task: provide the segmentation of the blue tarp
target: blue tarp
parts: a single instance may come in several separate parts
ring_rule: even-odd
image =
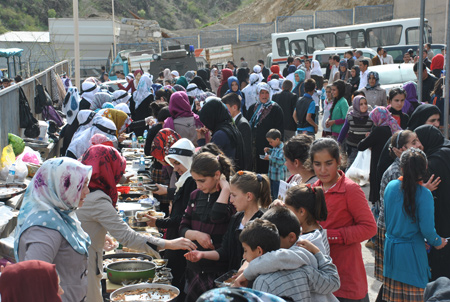
[[[0,49],[0,57],[3,57],[8,58],[14,56],[16,56],[21,57],[23,50],[24,49],[14,48],[9,48],[5,49],[4,47],[4,49]]]

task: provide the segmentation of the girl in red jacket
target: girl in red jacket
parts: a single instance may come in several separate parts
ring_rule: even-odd
[[[328,215],[326,221],[321,222],[321,226],[326,229],[330,246],[330,255],[338,270],[342,286],[333,294],[342,302],[358,301],[369,302],[367,278],[362,256],[360,243],[374,236],[377,230],[375,221],[365,196],[359,185],[347,178],[339,168],[341,163],[340,158],[339,147],[336,141],[330,138],[322,138],[313,142],[310,151],[310,155],[315,173],[319,180],[312,186],[321,186],[324,192]]]

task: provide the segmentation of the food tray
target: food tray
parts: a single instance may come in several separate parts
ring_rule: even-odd
[[[0,184],[0,201],[5,201],[24,192],[26,190],[27,186],[26,184],[20,183],[14,183],[8,184],[10,183],[6,184]]]
[[[103,264],[105,272],[106,270],[106,266],[110,263],[105,262],[105,260],[114,259],[134,260],[150,261],[150,263],[153,259],[152,257],[146,254],[136,253],[117,253],[113,254],[103,255]],[[133,258],[137,258],[138,259],[133,259]]]
[[[124,202],[138,202],[139,200],[148,198],[150,196],[145,192],[135,192],[131,193],[131,192],[127,194],[121,194],[119,197],[119,201]]]
[[[229,282],[229,281],[237,272],[237,270],[231,270],[218,278],[214,281],[216,286],[219,287],[229,287],[231,286],[233,282]]]
[[[142,284],[126,286],[115,291],[110,295],[110,299],[112,302],[139,301],[145,301],[164,302],[171,301],[176,298],[180,294],[180,290],[174,286],[163,284],[156,284],[142,283]],[[127,293],[138,290],[154,290],[156,289],[162,289],[162,291],[160,290],[159,293],[151,294],[151,298],[147,294],[141,295],[129,296],[125,299],[121,299],[120,297]]]

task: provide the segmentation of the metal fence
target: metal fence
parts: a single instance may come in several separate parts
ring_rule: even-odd
[[[248,42],[255,41],[266,40],[271,38],[271,34],[275,32],[275,22],[267,23],[245,24],[239,24],[239,41]]]
[[[154,49],[159,52],[160,50],[160,44],[158,43],[122,43],[116,45],[117,52],[124,50],[135,49],[136,51],[140,51],[150,49]]]
[[[324,28],[342,26],[349,25],[353,24],[353,9],[344,9],[340,10],[315,11],[315,28]]]
[[[355,24],[356,24],[385,21],[394,19],[393,18],[394,9],[393,5],[376,5],[372,6],[359,6],[355,7]]]
[[[217,46],[237,43],[237,30],[233,29],[229,29],[231,30],[219,30],[205,31],[201,31],[199,35],[200,39],[200,44],[201,48],[204,48]]]
[[[312,15],[304,15],[302,16],[280,16],[276,18],[276,31],[277,33],[286,32],[296,31],[298,29],[302,29],[306,30],[314,28],[314,16]]]

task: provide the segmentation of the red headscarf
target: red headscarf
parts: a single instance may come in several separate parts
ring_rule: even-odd
[[[431,70],[440,69],[444,69],[444,56],[441,54],[436,54],[432,59],[431,65],[430,68]]]
[[[179,134],[173,130],[168,128],[164,128],[159,131],[156,135],[152,143],[151,150],[151,154],[154,158],[163,162],[165,161],[165,156],[168,155],[169,148],[182,137]]]
[[[223,97],[220,94],[221,88],[222,90],[223,85],[228,85],[228,78],[232,76],[233,76],[233,71],[231,69],[225,68],[221,70],[222,74],[222,77],[220,85],[218,89],[217,94],[218,97]]]
[[[43,261],[35,260],[29,260],[6,266],[0,277],[0,292],[2,302],[43,302],[62,302],[61,298],[58,293],[59,286],[58,283],[58,276],[54,265]]]
[[[126,165],[126,161],[115,148],[103,145],[94,145],[87,150],[82,157],[82,163],[89,166],[92,166],[92,174],[88,189],[95,190],[101,190],[111,198],[113,207],[115,207],[118,197],[117,187],[116,187],[125,171]]]
[[[269,81],[271,80],[272,74],[279,74],[277,75],[279,75],[279,79],[284,79],[284,78],[280,73],[280,67],[277,65],[273,65],[270,67],[270,71],[273,73],[269,75],[268,80]]]

